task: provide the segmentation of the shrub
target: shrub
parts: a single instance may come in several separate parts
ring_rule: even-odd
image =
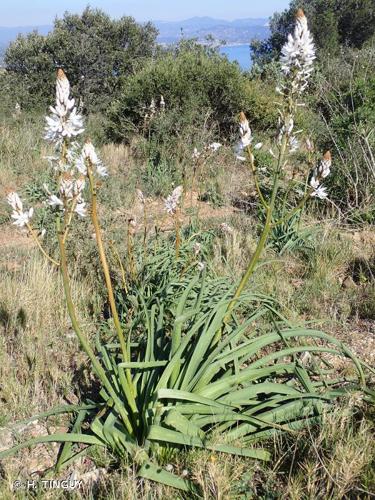
[[[236,110],[245,109],[246,79],[237,65],[229,62],[223,57],[210,49],[191,42],[183,42],[176,48],[151,61],[141,70],[132,77],[123,80],[119,97],[112,106],[109,112],[108,138],[117,141],[128,141],[134,131],[141,132],[167,140],[168,136],[188,137],[188,132],[194,127],[199,128],[217,126],[219,134],[227,136],[232,131],[235,121]],[[153,99],[157,109],[162,95],[166,101],[164,116],[160,113],[149,120],[146,115],[151,113],[149,108]]]

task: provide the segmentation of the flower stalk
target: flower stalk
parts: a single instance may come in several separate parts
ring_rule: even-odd
[[[89,358],[97,375],[98,376],[111,397],[115,405],[117,410],[123,421],[125,426],[130,434],[132,431],[132,426],[126,410],[123,404],[106,375],[106,374],[80,327],[76,314],[74,305],[71,294],[71,290],[67,262],[65,244],[63,240],[64,233],[61,229],[61,226],[59,218],[57,218],[57,228],[59,247],[61,259],[61,274],[63,282],[65,298],[70,319],[74,330],[83,349]]]
[[[116,306],[111,278],[102,238],[101,230],[98,218],[96,185],[93,177],[91,165],[90,167],[89,165],[88,172],[91,200],[91,219],[94,227],[96,242],[98,248],[99,256],[103,270],[106,285],[107,289],[109,302],[115,328],[118,336],[123,357],[125,362],[129,361],[127,349],[124,334],[120,322]]]
[[[43,247],[38,236],[35,232],[35,231],[29,223],[25,226],[27,226],[29,233],[32,237],[38,246],[39,249],[44,257],[51,263],[55,266],[58,267],[60,266],[60,262],[59,262],[50,256]]]
[[[303,207],[310,197],[315,197],[323,199],[327,197],[326,189],[321,185],[321,181],[330,174],[331,156],[329,152],[325,154],[319,166],[313,171],[310,181],[310,187],[297,205],[290,213],[274,222],[274,214],[278,197],[279,186],[287,155],[296,151],[300,145],[294,133],[294,119],[300,96],[307,87],[309,79],[313,70],[313,62],[315,58],[315,49],[304,12],[300,9],[296,12],[296,22],[294,32],[288,36],[287,43],[283,46],[281,59],[284,82],[277,90],[283,97],[284,102],[282,108],[279,112],[279,132],[277,140],[279,151],[276,165],[273,172],[273,184],[269,202],[265,198],[261,189],[251,145],[253,140],[251,130],[245,114],[241,111],[240,118],[240,140],[236,151],[238,161],[248,161],[252,172],[257,193],[260,201],[265,211],[266,219],[255,251],[227,309],[223,324],[226,324],[229,320],[235,305],[253,274],[267,242],[271,230],[276,226],[288,220]],[[223,328],[221,328],[215,337],[215,343],[221,338]],[[246,151],[246,156],[241,152]]]

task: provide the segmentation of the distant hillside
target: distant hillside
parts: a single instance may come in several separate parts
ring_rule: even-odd
[[[256,38],[264,39],[268,36],[269,32],[266,18],[254,19],[240,19],[232,21],[221,20],[208,17],[196,17],[189,19],[175,22],[163,21],[153,21],[159,32],[158,42],[164,44],[169,44],[177,42],[181,37],[182,32],[184,37],[189,38],[197,38],[203,42],[208,35],[212,35],[215,40],[227,42],[229,44],[247,44],[251,39]],[[43,25],[39,26],[5,27],[0,27],[0,62],[7,46],[11,41],[15,40],[19,33],[26,34],[36,30],[42,34],[46,34],[52,29],[52,25]]]
[[[268,19],[264,18],[252,19],[252,18],[229,21],[216,19],[208,17],[196,17],[189,19],[175,22],[159,21],[153,21],[159,31],[159,35],[158,39],[160,43],[167,44],[177,42],[181,37],[181,33],[186,38],[192,37],[197,38],[203,42],[207,36],[212,35],[218,41],[224,40],[228,43],[237,44],[245,44],[254,38],[264,39],[268,36],[269,32],[267,23]]]

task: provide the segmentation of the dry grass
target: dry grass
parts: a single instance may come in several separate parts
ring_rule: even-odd
[[[71,329],[58,272],[45,262],[33,248],[16,249],[8,246],[6,255],[3,249],[0,274],[2,286],[0,291],[1,351],[1,378],[4,382],[1,388],[1,396],[3,403],[1,411],[1,419],[9,421],[15,421],[47,409],[59,402],[71,392],[71,385],[75,370],[82,361],[74,334]],[[73,280],[74,295],[78,304],[87,303],[91,291],[86,284]],[[88,323],[90,318],[84,318],[84,323]]]

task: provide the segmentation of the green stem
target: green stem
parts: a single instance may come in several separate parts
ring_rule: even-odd
[[[296,207],[288,214],[280,219],[276,221],[272,224],[272,227],[275,227],[288,221],[300,210],[301,210],[306,202],[310,195],[311,194],[306,194],[300,201]]]
[[[102,266],[106,284],[110,307],[115,327],[119,340],[124,361],[129,362],[127,349],[116,306],[107,258],[106,258],[97,212],[97,197],[96,190],[92,173],[89,167],[88,172],[92,202],[91,218],[94,227],[99,255]]]
[[[175,215],[174,213],[174,217],[176,236],[175,249],[175,253],[176,261],[179,257],[181,241],[180,230],[179,219],[179,215],[178,210],[177,208]]]
[[[145,262],[146,262],[147,252],[147,245],[146,247],[147,239],[147,216],[146,205],[144,202],[143,209],[143,218],[144,226],[143,243],[144,261]]]
[[[61,273],[63,281],[64,290],[68,311],[72,324],[72,326],[76,334],[83,349],[89,358],[97,375],[100,379],[108,393],[112,399],[128,431],[132,434],[132,427],[126,411],[122,402],[108,379],[104,370],[95,355],[95,354],[84,335],[79,325],[71,295],[71,292],[69,279],[65,246],[63,239],[63,233],[60,226],[60,222],[58,219],[57,224],[57,228],[59,245],[61,260]]]
[[[238,299],[242,293],[250,278],[253,274],[259,259],[264,249],[268,239],[269,234],[272,228],[272,219],[277,195],[279,184],[279,180],[284,160],[287,144],[287,137],[284,136],[280,147],[280,151],[275,173],[271,199],[266,209],[266,219],[265,224],[255,251],[251,259],[247,269],[241,280],[231,301],[228,306],[226,314],[224,318],[224,324],[229,321],[232,311]],[[223,331],[220,330],[215,340],[219,340]]]
[[[249,158],[255,185],[258,195],[262,204],[265,209],[268,209],[268,205],[264,197],[260,187],[257,171],[257,168],[255,164],[254,157],[252,153],[250,145],[247,148],[248,156]]]
[[[105,254],[104,245],[102,240],[101,231],[97,214],[97,197],[95,183],[90,166],[88,172],[92,202],[91,218],[93,223],[95,232],[97,245],[105,279],[110,307],[115,327],[119,340],[124,362],[128,362],[130,359],[125,341],[116,306],[107,258]],[[130,369],[126,369],[126,377],[130,391],[125,394],[129,401],[130,406],[135,408],[135,390],[131,375]]]

